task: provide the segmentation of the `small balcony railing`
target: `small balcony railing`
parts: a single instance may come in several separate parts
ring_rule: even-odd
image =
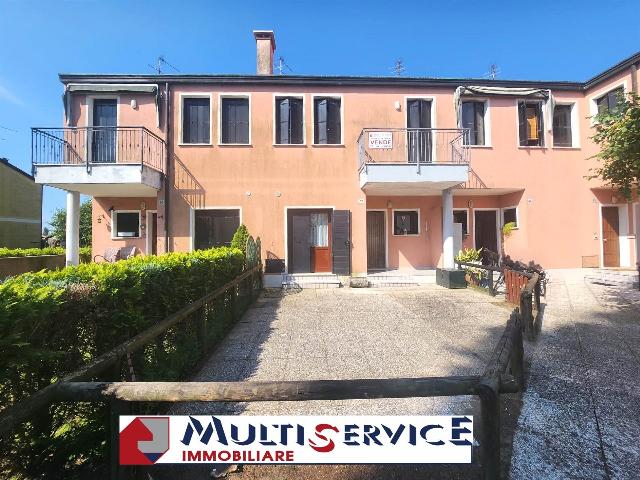
[[[358,140],[359,170],[365,169],[367,164],[388,164],[416,165],[417,170],[420,171],[421,166],[432,164],[469,164],[468,129],[402,128],[367,128],[362,130]]]
[[[70,127],[66,128],[32,128],[32,163],[34,170],[40,165],[85,165],[88,171],[93,165],[120,164],[147,166],[164,173],[166,164],[166,149],[164,140],[143,127]]]

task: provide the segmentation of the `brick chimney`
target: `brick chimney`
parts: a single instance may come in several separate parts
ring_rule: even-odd
[[[253,33],[256,40],[256,73],[259,75],[273,75],[273,63],[274,53],[276,48],[274,32],[271,30],[254,30]]]

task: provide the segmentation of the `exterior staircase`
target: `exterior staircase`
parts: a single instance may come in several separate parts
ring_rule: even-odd
[[[405,287],[418,286],[426,284],[435,284],[436,278],[435,273],[435,269],[431,270],[409,270],[405,271],[401,270],[386,271],[367,274],[369,286],[373,288],[388,287]]]
[[[338,288],[342,286],[338,276],[336,274],[326,273],[306,273],[302,274],[287,274],[283,275],[282,286],[283,289],[304,289],[313,288],[317,289],[324,288]]]

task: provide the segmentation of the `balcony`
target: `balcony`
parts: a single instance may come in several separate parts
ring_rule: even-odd
[[[135,197],[155,196],[160,188],[166,165],[166,152],[165,143],[162,139],[143,127],[72,127],[68,128],[32,128],[32,167],[36,183],[47,185],[92,196]]]
[[[367,128],[362,130],[358,140],[360,188],[369,195],[436,195],[444,190],[468,181],[470,160],[469,149],[464,140],[468,135],[468,129],[438,129],[422,128],[418,129],[396,128]]]

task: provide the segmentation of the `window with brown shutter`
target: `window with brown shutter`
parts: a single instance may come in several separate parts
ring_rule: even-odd
[[[519,128],[519,142],[520,146],[544,146],[543,139],[543,128],[542,105],[540,102],[520,101],[518,104]]]

